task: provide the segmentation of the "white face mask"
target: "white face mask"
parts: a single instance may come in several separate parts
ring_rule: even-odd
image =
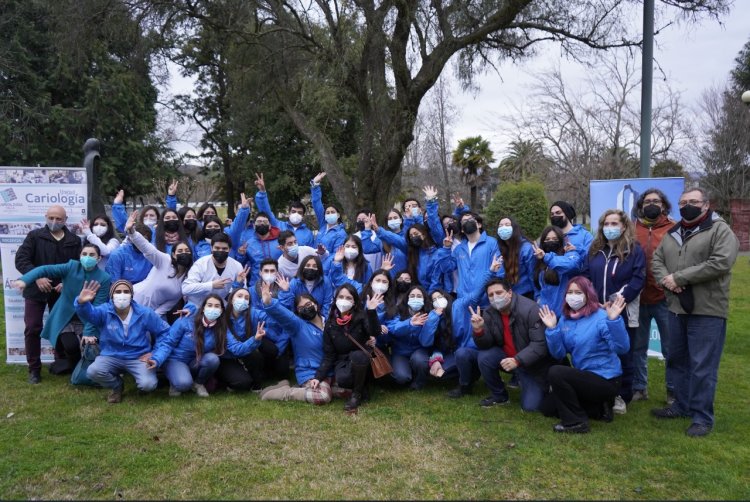
[[[448,301],[445,297],[440,297],[433,302],[433,306],[436,308],[441,309],[445,309],[448,305]]]
[[[358,255],[359,253],[358,249],[354,248],[345,248],[344,253],[344,255],[347,260],[351,260],[355,259]]]
[[[93,234],[99,237],[103,236],[107,231],[108,229],[106,225],[94,225],[91,229]]]
[[[490,301],[490,304],[495,308],[498,310],[501,310],[507,306],[510,301],[509,297],[503,296],[499,296],[495,295]]]
[[[303,218],[303,216],[297,213],[291,213],[289,217],[289,222],[293,225],[298,225],[302,222]]]
[[[144,218],[143,221],[144,225],[148,226],[149,227],[155,227],[157,223],[157,219],[155,218]]]
[[[248,308],[249,306],[249,301],[245,299],[237,298],[233,300],[233,306],[235,311],[238,312],[242,312]]]
[[[352,309],[353,305],[353,302],[343,299],[337,299],[336,302],[336,306],[340,313],[345,313]]]
[[[393,230],[398,230],[401,226],[402,220],[398,218],[394,219],[388,220],[388,227]]]
[[[388,289],[388,285],[384,283],[377,282],[373,282],[372,285],[372,289],[375,293],[380,294],[384,294],[386,293]]]
[[[276,280],[276,274],[274,273],[263,273],[262,275],[262,279],[265,283],[269,284],[273,284]]]
[[[570,293],[566,295],[565,300],[569,307],[575,311],[577,311],[584,307],[586,303],[586,299],[585,295],[581,294],[576,294]]]
[[[127,293],[115,293],[112,298],[114,306],[118,309],[123,310],[129,307],[131,303],[131,294]]]

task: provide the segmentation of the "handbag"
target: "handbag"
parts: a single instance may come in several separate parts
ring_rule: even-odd
[[[99,344],[86,344],[82,346],[81,354],[81,358],[73,371],[70,381],[72,385],[84,385],[98,387],[101,386],[87,377],[87,369],[100,353]]]
[[[385,354],[377,347],[372,347],[372,352],[367,350],[348,333],[345,330],[344,333],[356,346],[370,357],[372,371],[375,378],[380,378],[394,372],[390,362]]]

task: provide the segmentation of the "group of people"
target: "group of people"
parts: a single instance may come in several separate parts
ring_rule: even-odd
[[[679,199],[680,221],[670,219],[671,203],[659,188],[646,189],[637,201],[637,220],[614,208],[601,215],[594,235],[576,223],[576,210],[563,200],[549,206],[550,224],[537,236],[527,236],[511,214],[489,223],[457,198],[452,213],[440,214],[435,187],[424,187],[425,203],[412,197],[384,215],[384,226],[370,209],[362,208],[348,229],[336,204],[323,203],[322,172],[311,181],[311,199],[318,230],[307,227],[307,207],[297,200],[290,205],[283,221],[272,210],[262,174],[256,176],[255,215],[244,193],[232,223],[225,227],[212,204],[177,209],[176,182],[170,186],[164,211],[150,205],[128,215],[119,192],[112,205],[112,219],[104,213],[82,222],[84,242],[67,229],[64,207],[49,207],[46,226],[29,234],[16,254],[16,268],[23,274],[16,283],[25,298],[25,339],[30,383],[41,382],[40,335],[55,347],[54,373],[67,373],[81,363],[82,345],[95,343],[100,353],[85,371],[91,381],[110,390],[106,400],[120,403],[124,391],[123,373],[131,373],[139,390],[154,391],[162,374],[173,398],[191,390],[203,398],[218,390],[259,392],[261,400],[297,400],[321,405],[343,397],[345,411],[354,412],[371,397],[373,347],[389,356],[393,373],[377,381],[418,391],[434,380],[457,381],[450,398],[472,395],[480,376],[490,394],[478,403],[486,408],[509,403],[508,386],[519,386],[521,410],[559,417],[553,431],[588,433],[590,419],[610,421],[633,401],[649,399],[647,353],[652,318],[659,328],[666,365],[666,405],[651,411],[658,418],[690,417],[689,436],[702,436],[711,432],[718,367],[725,337],[730,274],[738,252],[738,240],[724,220],[710,209],[707,193],[699,188],[688,188]],[[45,307],[51,315],[42,323]],[[296,383],[288,378],[292,366]]]

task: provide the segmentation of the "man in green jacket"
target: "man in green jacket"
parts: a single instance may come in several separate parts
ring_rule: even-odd
[[[682,219],[669,230],[654,254],[652,265],[654,276],[666,291],[669,309],[670,341],[669,353],[674,365],[675,402],[671,406],[651,411],[658,418],[690,417],[693,421],[685,433],[692,437],[705,436],[711,432],[714,420],[713,407],[719,365],[726,334],[731,270],[736,260],[739,248],[738,239],[724,220],[710,209],[708,196],[705,190],[691,187],[680,196],[679,206]]]

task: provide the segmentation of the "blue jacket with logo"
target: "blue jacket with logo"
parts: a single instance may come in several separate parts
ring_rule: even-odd
[[[127,280],[133,284],[143,281],[147,277],[153,266],[143,254],[137,250],[131,242],[127,242],[110,254],[105,267],[105,270],[109,275],[112,282],[122,279]]]

